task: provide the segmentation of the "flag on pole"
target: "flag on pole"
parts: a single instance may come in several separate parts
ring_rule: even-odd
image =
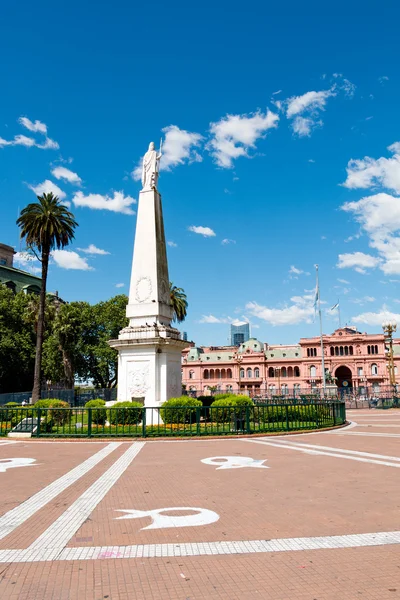
[[[332,306],[330,310],[332,311],[333,310],[337,308],[339,308],[339,301],[333,306]]]

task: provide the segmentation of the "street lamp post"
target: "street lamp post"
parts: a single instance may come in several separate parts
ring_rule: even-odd
[[[238,353],[234,355],[234,360],[235,362],[238,366],[238,381],[239,393],[240,395],[241,383],[241,365],[243,361],[243,356]]]
[[[397,329],[397,323],[394,321],[385,321],[382,325],[385,338],[385,344],[388,343],[389,347],[386,355],[388,364],[387,365],[389,372],[389,381],[393,388],[393,393],[395,390],[396,381],[395,374],[394,363],[393,340],[393,334]]]

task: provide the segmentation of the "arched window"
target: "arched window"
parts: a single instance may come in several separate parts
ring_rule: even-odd
[[[334,356],[334,347],[330,347],[330,355],[333,356]]]
[[[225,379],[226,377],[226,371],[227,370],[223,369],[221,371],[221,378]]]
[[[300,384],[296,383],[298,384],[294,384],[294,391],[295,393],[299,393],[300,391]]]
[[[275,375],[274,369],[273,367],[269,367],[268,372],[268,377],[273,378]]]
[[[351,346],[350,345],[349,350],[350,355],[353,355],[353,346]]]
[[[340,356],[343,356],[344,354],[344,350],[343,346],[340,346],[339,351]]]
[[[276,386],[274,385],[270,385],[269,388],[269,390],[271,394],[275,394]]]
[[[378,375],[378,368],[377,364],[373,363],[371,366],[371,374],[374,375]]]
[[[221,379],[221,375],[222,377],[220,369],[216,369],[216,377],[217,379]]]
[[[293,369],[292,367],[288,367],[287,374],[287,376],[291,378],[292,376],[293,378]]]
[[[378,347],[379,346],[375,345],[375,354],[378,354]]]
[[[214,379],[215,377],[214,369],[210,369],[210,379]]]
[[[314,356],[317,356],[317,348],[315,348],[314,351]]]
[[[371,348],[369,344],[367,347],[367,353],[370,354],[371,354]]]
[[[14,293],[16,293],[16,286],[15,282],[11,281],[7,281],[4,285]]]
[[[254,371],[254,376],[255,378],[259,378],[260,377],[260,373],[259,368],[255,368]]]
[[[339,347],[335,347],[335,356],[338,356],[339,354]]]
[[[347,357],[348,353],[348,346],[345,346],[344,349],[344,353]]]
[[[281,377],[287,377],[287,371],[286,367],[282,367],[281,372]]]
[[[281,391],[282,395],[287,395],[288,393],[288,385],[286,384],[282,384],[281,387]]]
[[[209,379],[209,370],[207,369],[205,369],[203,373],[203,378],[205,379]]]
[[[232,371],[229,367],[227,370],[227,378],[232,378]]]
[[[244,378],[245,374],[245,373],[244,369],[240,369],[240,377],[243,378]]]
[[[247,379],[248,378],[252,378],[252,369],[250,368],[248,368],[246,372]]]
[[[294,376],[296,377],[300,377],[300,371],[299,367],[296,366],[294,369]]]
[[[189,373],[189,379],[194,379],[194,376],[195,374],[193,370],[190,370]]]
[[[316,377],[317,371],[316,372],[316,368],[313,364],[313,366],[310,366],[310,376],[312,377]]]

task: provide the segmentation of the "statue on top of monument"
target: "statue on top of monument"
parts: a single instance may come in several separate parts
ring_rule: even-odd
[[[154,141],[149,144],[149,148],[143,158],[142,173],[142,190],[148,190],[157,189],[158,176],[159,172],[159,165],[162,154],[161,149],[161,142],[159,153],[155,149]]]

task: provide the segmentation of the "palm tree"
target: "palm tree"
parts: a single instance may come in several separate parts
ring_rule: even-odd
[[[177,287],[170,281],[170,299],[173,310],[173,321],[180,323],[184,321],[186,317],[188,304],[186,295],[183,289]]]
[[[74,237],[74,230],[78,225],[73,216],[53,193],[45,194],[37,197],[38,202],[30,204],[22,210],[17,222],[21,230],[20,234],[21,238],[25,238],[28,248],[34,252],[42,264],[42,285],[40,293],[37,328],[36,355],[34,373],[34,383],[31,401],[36,402],[41,396],[41,376],[42,354],[44,331],[44,324],[47,277],[50,254],[53,249],[63,248],[69,244]]]

